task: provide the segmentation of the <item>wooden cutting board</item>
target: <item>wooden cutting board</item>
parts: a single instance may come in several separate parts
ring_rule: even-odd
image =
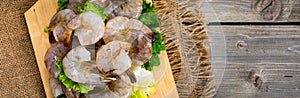
[[[48,34],[43,31],[45,27],[49,24],[52,17],[57,11],[57,5],[56,0],[40,0],[24,14],[26,15],[25,16],[30,35],[35,54],[39,69],[42,79],[45,91],[47,98],[53,98],[53,97],[49,84],[50,75],[44,63],[44,54],[45,56],[47,50],[50,46],[50,44],[48,38]],[[163,51],[159,56],[161,61],[161,65],[153,70],[162,68],[166,70],[163,72],[154,72],[154,77],[159,77],[159,78],[163,77],[159,81],[155,86],[156,90],[156,92],[152,94],[151,98],[163,98],[161,97],[170,98],[178,98],[178,95],[175,83],[173,77],[168,58],[166,51]],[[158,75],[164,75],[162,76],[156,76]]]

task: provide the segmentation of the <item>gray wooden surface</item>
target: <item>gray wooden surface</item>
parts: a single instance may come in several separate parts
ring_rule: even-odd
[[[224,33],[226,48],[227,62],[222,82],[220,84],[217,90],[216,98],[300,98],[300,45],[300,24],[296,24],[300,21],[300,0],[206,0],[209,2],[203,6],[201,10],[206,16],[209,22],[214,24],[208,26],[208,32],[212,36],[208,36],[212,39],[216,38],[220,39],[221,34]],[[264,9],[269,9],[272,13],[265,12],[260,13],[256,11],[258,9],[253,9],[253,2],[267,2],[270,1],[275,2],[275,7],[278,2],[283,6],[278,8],[270,6]],[[220,22],[227,24],[225,25],[217,24]],[[250,26],[249,22],[255,24]],[[241,24],[243,25],[235,25],[235,23]],[[220,70],[217,66],[215,69]],[[279,14],[276,11],[280,10]],[[213,58],[219,58],[218,57],[211,57]],[[215,11],[211,11],[212,8]],[[264,23],[269,23],[265,25]],[[220,74],[222,73],[214,72]],[[274,13],[278,14],[277,16]],[[284,24],[280,23],[284,22]],[[204,10],[209,9],[211,10]]]
[[[299,21],[300,17],[300,0],[202,0],[204,1],[208,1],[209,6],[211,6],[214,10],[215,11],[206,10],[202,10],[206,15],[210,17],[214,17],[214,15],[216,15],[218,19],[211,18],[207,18],[209,22],[215,22],[219,21],[224,22],[271,22],[269,21],[274,19],[273,18],[269,19],[270,17],[269,16],[279,16],[273,21],[280,22],[284,22]],[[268,7],[269,1],[275,1],[274,3],[269,6]],[[269,13],[273,13],[275,15],[268,15]],[[264,10],[262,12],[262,9],[266,9]],[[261,2],[265,2],[266,3],[261,3]],[[263,16],[260,15],[263,14]]]

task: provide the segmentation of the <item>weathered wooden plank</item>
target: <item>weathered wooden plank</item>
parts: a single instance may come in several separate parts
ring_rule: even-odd
[[[295,21],[299,22],[300,20],[300,0],[201,0],[205,2],[202,4],[201,11],[206,14],[205,15],[209,22],[274,22],[272,21],[281,22],[295,22]]]
[[[300,26],[209,26],[208,29],[210,39],[212,43],[219,42],[215,40],[220,38],[221,33],[214,34],[213,32],[224,32],[226,40],[227,62],[230,63],[256,63],[254,64],[260,63],[267,64],[296,63],[300,63],[300,54],[289,50],[288,48],[296,45],[300,45]],[[213,46],[217,48],[221,48],[223,47]],[[224,30],[216,29],[216,28],[221,28]],[[216,56],[212,58],[218,58]]]
[[[227,65],[223,77],[223,81],[219,86],[217,92],[216,98],[244,98],[248,97],[252,98],[265,97],[267,96],[271,98],[280,98],[284,97],[293,98],[300,96],[300,59],[300,54],[289,50],[288,48],[300,44],[300,26],[270,26],[264,25],[266,26],[209,26],[208,29],[210,41],[214,46],[211,48],[224,48],[224,46],[217,46],[217,43],[222,41],[222,31],[225,36],[227,56]],[[215,75],[216,74],[222,74],[215,71],[222,70],[216,66],[214,69]],[[223,55],[216,55],[211,58],[224,58]]]
[[[294,98],[299,97],[300,93],[300,89],[299,91],[300,85],[300,64],[227,64],[226,70],[224,75],[223,80],[217,91],[217,95],[214,97],[219,98],[262,98],[266,97],[273,98]]]

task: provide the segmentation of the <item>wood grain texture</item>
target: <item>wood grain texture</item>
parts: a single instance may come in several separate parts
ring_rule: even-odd
[[[218,98],[266,98],[264,97],[273,98],[298,98],[300,94],[299,87],[300,89],[300,81],[299,83],[300,77],[300,68],[299,64],[227,64],[226,72],[225,72],[222,84],[220,86],[215,97]],[[253,82],[253,78],[252,75],[260,77],[259,78],[255,77]],[[257,82],[260,84],[257,86],[255,86],[255,82]]]
[[[227,62],[230,63],[254,63],[252,64],[265,63],[277,64],[286,63],[284,64],[291,63],[300,63],[300,55],[287,49],[290,47],[296,45],[300,45],[300,26],[269,26],[221,26],[225,35],[226,40]],[[209,26],[208,28],[209,32],[223,32],[221,31],[215,31],[214,27],[215,28],[220,28],[220,26]],[[210,38],[214,40],[213,36]]]
[[[300,26],[275,26],[271,25],[257,26],[240,26],[220,25],[218,26],[209,26],[207,31],[212,33],[219,32],[223,32],[226,38],[227,58],[227,63],[222,83],[217,91],[215,98],[263,98],[267,97],[272,98],[294,98],[299,97],[300,93],[299,86],[300,88],[300,54],[289,50],[288,48],[300,44]],[[213,35],[209,38],[216,39],[212,37],[219,37],[219,35]],[[217,29],[215,28],[221,28],[224,30]]]
[[[275,22],[299,22],[300,20],[300,0],[204,0],[202,1],[207,1],[202,4],[202,6],[201,11],[204,13],[209,22]],[[274,1],[274,4],[270,4],[268,3],[272,1]],[[261,2],[265,2],[266,3],[261,3]],[[275,16],[278,15],[277,17]],[[216,16],[217,18],[214,17]]]
[[[220,42],[223,32],[225,36],[227,56],[221,55],[217,55],[210,57],[216,59],[218,62],[217,58],[227,58],[227,62],[224,75],[223,76],[222,82],[217,90],[215,98],[266,98],[264,97],[273,98],[298,98],[300,94],[299,88],[300,86],[299,70],[300,66],[300,56],[299,52],[300,36],[300,25],[234,25],[240,23],[249,22],[270,23],[268,24],[284,22],[288,24],[291,22],[300,22],[300,0],[204,0],[208,2],[202,4],[201,11],[203,12],[210,23],[216,23],[220,22],[233,24],[231,25],[209,25],[208,28],[210,43]],[[222,48],[223,46],[214,45],[213,48]],[[221,69],[216,66],[212,69],[217,70]],[[270,3],[271,1],[275,3]],[[218,74],[215,70],[214,72]]]
[[[44,27],[47,27],[50,22],[51,17],[56,13],[56,8],[57,6],[55,2],[48,0],[38,0],[35,5],[28,10],[25,14],[27,24],[31,39],[36,59],[39,69],[40,73],[43,83],[45,91],[47,98],[53,98],[53,95],[52,95],[49,83],[50,76],[48,71],[45,65],[44,60],[44,54],[45,56],[47,50],[50,45],[47,34],[43,32]]]
[[[176,87],[172,72],[168,57],[167,52],[163,50],[159,56],[161,62],[161,66],[155,67],[154,68],[154,78],[158,80],[158,83],[153,87],[155,87],[157,91],[156,92],[152,94],[151,98],[179,98],[179,96]],[[163,71],[159,71],[159,69],[164,69]],[[161,76],[162,75],[164,76]]]
[[[53,98],[53,97],[49,84],[50,75],[44,63],[44,57],[48,48],[50,47],[49,39],[48,38],[48,34],[43,31],[45,27],[47,27],[52,17],[57,11],[57,3],[53,0],[39,0],[34,6],[25,13],[25,16],[29,31],[36,58],[40,72],[42,79],[45,91],[47,98]],[[156,91],[156,92],[152,94],[152,98],[158,98],[167,97],[178,98],[178,94],[176,88],[176,87],[170,66],[168,57],[166,51],[164,51],[159,55],[161,63],[160,67],[155,67],[156,71],[154,73],[154,77],[158,82],[155,87]],[[159,70],[159,69],[163,69],[164,70]]]

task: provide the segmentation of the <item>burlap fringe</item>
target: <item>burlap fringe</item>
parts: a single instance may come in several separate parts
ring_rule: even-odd
[[[213,97],[216,93],[214,88],[215,84],[213,80],[213,75],[211,74],[212,68],[211,70],[210,58],[207,50],[204,44],[208,42],[207,35],[206,24],[207,26],[206,20],[201,13],[196,9],[200,9],[201,2],[198,0],[154,0],[153,2],[158,12],[161,19],[162,24],[161,31],[165,39],[165,42],[167,46],[167,51],[171,66],[174,77],[180,98],[202,98]]]

